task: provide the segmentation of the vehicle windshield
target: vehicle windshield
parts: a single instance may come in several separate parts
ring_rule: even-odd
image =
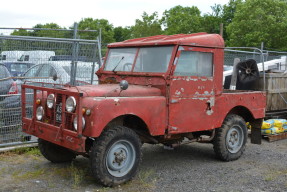
[[[11,64],[11,71],[14,72],[24,72],[28,70],[29,66],[26,64],[18,63],[14,63],[16,64]]]
[[[82,67],[84,66],[78,66],[77,69],[76,78],[91,78],[91,75],[92,67],[86,67],[88,66]],[[71,66],[63,66],[63,69],[69,74],[71,74]]]
[[[168,65],[172,54],[173,46],[167,46],[163,47],[155,47],[133,48],[116,48],[110,49],[107,59],[105,67],[105,71],[115,71],[138,72],[158,72],[162,73],[167,71]]]

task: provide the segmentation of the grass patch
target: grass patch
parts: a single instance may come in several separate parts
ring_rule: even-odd
[[[70,166],[64,167],[62,167],[52,168],[52,172],[50,172],[50,174],[59,176],[65,179],[71,179],[72,181],[72,185],[74,188],[78,188],[85,179],[86,181],[86,172],[84,168],[75,166],[73,162],[72,162]]]
[[[279,177],[287,175],[287,169],[282,169],[284,170],[271,171],[267,174],[266,175],[264,179],[266,180],[264,181],[273,181],[279,178]],[[286,184],[287,186],[287,181]]]
[[[39,151],[38,147],[24,147],[22,148],[18,148],[10,151],[10,153],[20,155],[24,154],[36,156],[41,156],[41,152]]]
[[[137,186],[137,188],[140,188],[145,191],[149,191],[154,189],[155,188],[155,184],[157,180],[156,174],[155,173],[153,169],[147,169],[149,170],[144,170],[140,171],[136,179],[133,180],[129,182],[124,185],[121,186],[123,191],[135,191],[134,186]]]
[[[44,175],[46,171],[46,169],[42,168],[43,169],[39,169],[31,171],[25,172],[24,174],[20,174],[13,176],[17,179],[22,179],[20,180],[24,179],[22,180],[32,179],[39,178],[39,176]]]
[[[72,178],[73,182],[73,187],[78,188],[80,184],[81,184],[84,179],[85,175],[85,171],[83,169],[75,167],[73,163],[72,163],[69,169],[70,169],[70,174]]]

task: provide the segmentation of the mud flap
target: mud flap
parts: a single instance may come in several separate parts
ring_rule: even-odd
[[[261,139],[262,139],[261,131],[261,127],[262,125],[263,119],[257,119],[255,120],[251,122],[250,121],[251,129],[251,143],[254,144],[260,144],[262,143]]]

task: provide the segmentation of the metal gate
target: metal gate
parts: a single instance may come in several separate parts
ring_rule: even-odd
[[[37,141],[37,139],[25,134],[21,130],[21,86],[26,80],[34,83],[45,82],[47,87],[53,84],[68,84],[72,85],[93,84],[97,84],[98,79],[95,73],[101,65],[101,39],[99,34],[96,40],[89,40],[79,39],[77,24],[75,24],[74,29],[70,30],[40,29],[18,29],[0,28],[0,100],[0,147],[19,144],[24,144]],[[74,38],[32,37],[34,36],[20,36],[10,35],[11,30],[42,31],[48,30],[57,32],[68,31]],[[32,115],[32,108],[28,106],[26,110]],[[33,98],[32,93],[27,93],[26,98]],[[94,30],[88,30],[85,32],[97,32]]]

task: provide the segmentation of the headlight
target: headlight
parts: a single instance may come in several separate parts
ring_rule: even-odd
[[[75,110],[76,106],[76,100],[73,96],[69,96],[66,101],[66,111],[71,112],[73,112]]]
[[[47,107],[51,109],[54,105],[55,101],[55,95],[53,94],[49,94],[47,98]]]
[[[37,120],[40,120],[38,121],[42,120],[42,119],[44,115],[44,110],[42,106],[39,106],[36,111],[36,116]]]
[[[74,129],[77,131],[78,126],[77,121],[77,117],[75,117],[73,123]],[[83,116],[82,118],[82,129],[86,128],[85,127],[85,120]]]

